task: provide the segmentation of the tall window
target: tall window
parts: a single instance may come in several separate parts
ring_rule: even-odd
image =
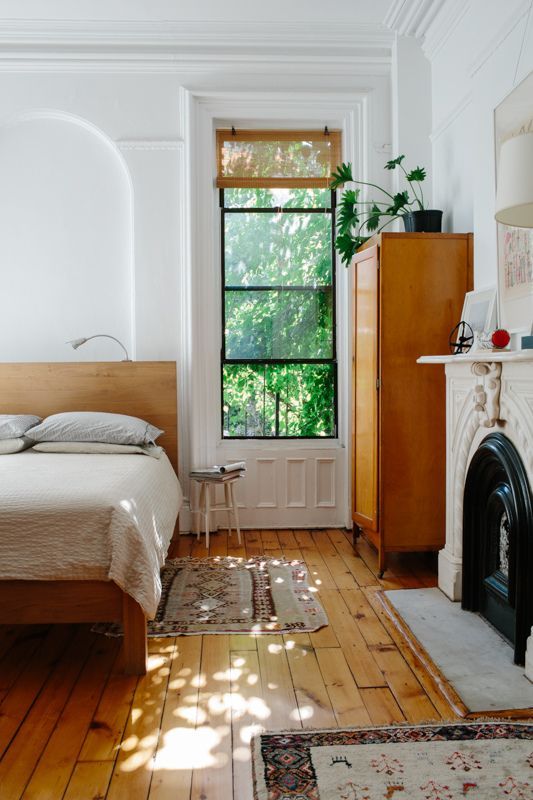
[[[309,438],[336,437],[337,379],[335,331],[335,263],[333,241],[334,231],[335,195],[327,188],[330,176],[339,159],[339,133],[311,131],[218,131],[218,184],[220,191],[222,246],[223,323],[221,360],[222,372],[222,431],[224,438]]]

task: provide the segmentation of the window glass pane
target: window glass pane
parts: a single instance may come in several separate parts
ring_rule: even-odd
[[[332,223],[331,214],[281,213],[245,213],[225,213],[224,218],[225,282],[229,286],[303,285],[312,286],[330,284],[332,279]]]
[[[230,188],[224,190],[224,207],[229,208],[274,208],[278,207],[285,208],[331,208],[331,191],[327,189],[285,188],[270,189],[266,188]]]
[[[330,288],[326,290],[297,290],[225,291],[225,323],[226,358],[269,359],[332,358],[332,292]]]
[[[223,368],[223,435],[227,438],[235,437],[280,436],[314,437],[335,435],[334,393],[334,364],[262,365],[244,365],[226,364]]]

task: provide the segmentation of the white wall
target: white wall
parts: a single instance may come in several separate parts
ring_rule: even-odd
[[[406,156],[404,163],[409,170],[419,165],[425,167],[427,176],[422,186],[426,207],[431,208],[433,177],[431,141],[430,137],[432,120],[431,75],[430,64],[423,52],[419,41],[414,36],[396,36],[393,51],[392,76],[392,158],[402,154]],[[402,191],[405,187],[405,181],[399,170],[395,170],[396,187]]]
[[[107,332],[121,338],[132,351],[131,333],[133,328],[132,193],[127,168],[117,147],[95,127],[69,114],[45,111],[33,111],[12,119],[0,128],[0,261],[2,278],[3,308],[0,317],[0,360],[71,360],[75,355],[64,341],[99,332]],[[80,359],[94,358],[97,351],[115,359],[120,351],[109,341],[89,343],[80,353]]]
[[[432,66],[433,135],[434,205],[445,210],[444,222],[446,230],[458,232],[474,231],[475,267],[475,286],[480,287],[497,284],[497,248],[494,215],[495,181],[494,130],[494,109],[533,68],[533,15],[530,20],[516,78],[514,76],[530,3],[522,0],[470,0],[460,3],[447,1],[449,15],[444,26],[439,18],[426,38],[425,47]]]
[[[0,9],[11,21],[0,28],[0,268],[7,315],[0,318],[1,360],[56,360],[120,358],[116,345],[98,339],[75,353],[63,344],[66,339],[104,331],[122,338],[139,359],[177,359],[179,371],[180,464],[186,498],[188,469],[234,451],[219,442],[218,418],[219,290],[220,261],[218,249],[212,127],[196,125],[208,102],[215,108],[209,124],[294,124],[346,124],[345,152],[358,163],[363,175],[382,181],[391,139],[390,67],[392,36],[376,24],[366,3],[357,3],[364,16],[349,27],[340,12],[357,19],[351,0],[338,5],[339,19],[332,24],[321,3],[291,3],[289,26],[274,23],[272,15],[286,9],[286,4],[254,4],[254,14],[270,21],[255,28],[240,16],[242,2],[231,4],[233,18],[200,26],[195,16],[179,24],[177,4],[164,1],[128,4],[129,20],[85,24],[84,15],[97,20],[125,9],[124,1],[77,3],[55,0],[45,4],[19,0]],[[343,525],[348,519],[349,444],[348,381],[350,360],[348,315],[349,277],[342,267],[338,298],[344,309],[338,333],[341,359],[341,436],[315,452],[296,442],[249,449],[250,470],[241,499],[246,503],[242,519],[251,526]],[[382,15],[387,0],[379,0],[371,13]],[[304,7],[312,21],[304,26],[298,14]],[[11,120],[29,117],[33,120],[4,128]],[[52,19],[70,13],[73,19],[61,24]],[[239,28],[228,46],[228,25]],[[202,2],[203,12],[220,4]],[[278,489],[270,491],[267,483],[275,478]],[[150,21],[140,23],[149,8]]]

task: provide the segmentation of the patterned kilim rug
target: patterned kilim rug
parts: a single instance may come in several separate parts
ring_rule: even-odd
[[[260,734],[253,739],[254,777],[254,800],[461,800],[533,800],[533,724],[507,721],[441,724]]]
[[[241,559],[230,557],[216,557],[201,559],[187,557],[167,561],[161,572],[162,596],[155,619],[148,623],[148,636],[158,637],[197,634],[310,632],[327,624],[327,618],[313,587],[309,587],[306,566],[300,562],[266,558]],[[92,629],[115,637],[122,634],[121,625],[97,625]]]

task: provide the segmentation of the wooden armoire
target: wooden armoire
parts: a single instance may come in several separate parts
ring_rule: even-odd
[[[449,334],[460,319],[465,293],[472,288],[472,234],[400,233],[383,233],[366,242],[354,258],[354,303],[352,400],[353,404],[353,476],[352,511],[355,535],[362,533],[378,550],[380,575],[384,572],[388,552],[438,550],[445,544],[445,381],[442,369],[415,363],[421,355],[447,353]]]

